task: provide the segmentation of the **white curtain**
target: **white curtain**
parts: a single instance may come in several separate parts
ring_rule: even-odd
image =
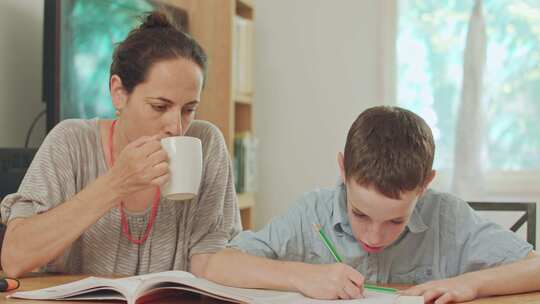
[[[474,199],[480,197],[484,191],[485,172],[486,146],[484,141],[485,123],[485,107],[483,99],[483,84],[486,56],[486,37],[485,24],[483,16],[482,0],[477,0],[469,21],[466,46],[464,56],[463,80],[461,98],[458,111],[454,158],[454,169],[451,186],[453,193],[465,199]]]

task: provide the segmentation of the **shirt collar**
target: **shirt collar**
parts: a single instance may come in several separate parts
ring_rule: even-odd
[[[352,230],[348,219],[347,210],[347,206],[346,191],[345,186],[343,182],[339,182],[335,190],[332,213],[332,226],[336,232],[341,233],[347,233],[352,236]]]
[[[332,226],[335,231],[339,233],[346,233],[353,237],[352,230],[348,217],[347,208],[346,186],[340,181],[336,187],[335,192],[331,217],[332,221]],[[428,227],[424,222],[420,214],[421,207],[424,203],[421,198],[416,204],[407,226],[408,230],[413,233],[421,233],[426,231]]]
[[[412,214],[407,225],[408,230],[413,233],[420,233],[425,232],[428,228],[428,227],[424,222],[420,214],[420,211],[423,205],[423,202],[421,198],[420,198],[416,204]]]

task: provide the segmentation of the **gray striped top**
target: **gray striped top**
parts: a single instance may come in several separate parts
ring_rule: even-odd
[[[154,227],[145,243],[140,245],[133,244],[121,233],[120,214],[118,208],[113,208],[86,231],[58,258],[42,268],[42,270],[101,275],[135,275],[168,270],[189,270],[190,256],[201,253],[213,253],[224,247],[228,241],[241,230],[240,216],[236,200],[231,162],[222,134],[214,125],[203,121],[194,121],[185,135],[201,138],[203,150],[203,176],[198,196],[190,201],[178,202],[161,199]],[[90,183],[108,170],[105,158],[97,119],[88,120],[72,119],[60,122],[48,135],[36,155],[17,193],[6,196],[0,206],[2,221],[6,223],[15,218],[28,217],[45,212],[68,200]],[[141,213],[127,213],[130,231],[135,238],[140,238],[145,231],[151,208]]]

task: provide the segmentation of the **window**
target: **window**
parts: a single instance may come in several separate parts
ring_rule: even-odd
[[[493,172],[506,172],[510,174],[527,171],[531,172],[540,170],[540,4],[537,0],[500,0],[494,1],[484,1],[483,9],[487,38],[487,57],[484,84],[484,98],[486,114],[487,169]],[[457,111],[461,96],[463,58],[468,24],[474,1],[446,1],[400,0],[397,40],[397,104],[420,114],[432,128],[437,148],[434,167],[439,170],[452,169],[454,160],[455,132]]]
[[[123,40],[131,29],[137,27],[139,22],[136,17],[146,12],[153,10],[153,6],[148,0],[126,1],[107,1],[74,0],[61,2],[62,25],[61,32],[61,77],[60,120],[68,118],[91,118],[95,117],[108,118],[114,117],[115,110],[111,102],[109,91],[109,70],[112,60],[112,54],[116,43]]]

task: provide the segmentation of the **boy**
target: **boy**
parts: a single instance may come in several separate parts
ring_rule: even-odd
[[[405,109],[381,106],[368,109],[357,118],[348,133],[344,154],[337,154],[342,182],[334,189],[317,190],[304,195],[288,213],[275,219],[259,232],[244,231],[231,241],[228,248],[211,257],[205,277],[223,284],[240,287],[299,291],[310,297],[325,299],[350,299],[362,296],[364,282],[422,284],[403,292],[410,295],[423,295],[426,302],[434,300],[438,303],[469,300],[483,296],[521,292],[540,288],[540,259],[536,258],[531,246],[511,232],[480,218],[465,202],[453,196],[429,190],[428,186],[435,176],[432,166],[435,148],[430,128],[421,117]],[[338,263],[313,229],[314,224],[321,226],[343,259],[343,263]],[[526,261],[481,271],[480,270],[525,259]]]

